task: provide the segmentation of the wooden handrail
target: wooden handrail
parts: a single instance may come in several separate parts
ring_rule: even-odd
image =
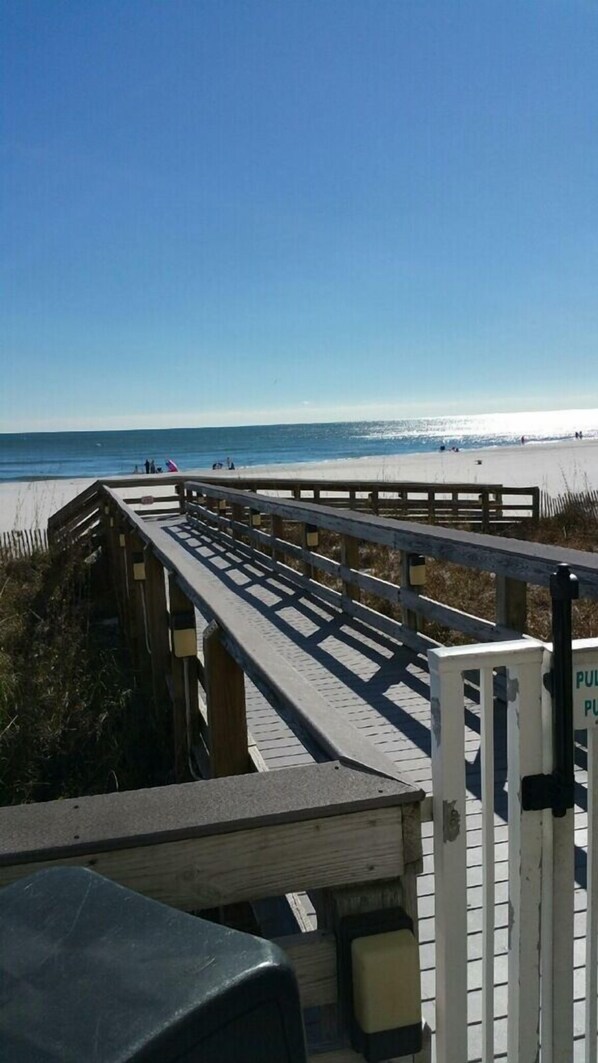
[[[450,528],[427,527],[394,519],[338,510],[322,504],[274,499],[262,494],[246,493],[227,487],[216,487],[204,482],[188,481],[185,487],[209,498],[223,499],[230,504],[243,505],[299,523],[309,523],[332,532],[351,535],[361,541],[386,546],[394,550],[404,551],[502,575],[536,585],[548,586],[556,564],[567,562],[578,577],[581,597],[598,598],[598,556],[582,551]]]
[[[330,757],[391,778],[397,778],[397,770],[394,764],[338,712],[331,709],[327,701],[292,667],[262,639],[256,638],[255,629],[240,616],[235,595],[221,587],[215,592],[199,578],[198,569],[191,555],[160,527],[144,521],[109,488],[104,486],[104,493],[143,542],[147,544],[166,569],[171,572],[188,599],[219,625],[225,646],[247,675],[274,706],[281,708],[306,729],[323,751]]]
[[[339,505],[375,509],[381,506],[410,511],[415,515],[423,515],[429,504],[429,494],[433,495],[433,505],[441,516],[447,518],[453,515],[463,521],[484,520],[484,504],[492,520],[539,518],[539,488],[517,488],[491,483],[445,483],[433,484],[411,481],[305,479],[301,478],[270,476],[233,475],[229,473],[226,477],[202,476],[201,482],[221,486],[232,486],[240,490],[284,492],[298,499],[305,495],[332,504],[335,500]],[[72,521],[77,522],[79,512],[84,506],[98,504],[102,483],[119,493],[128,488],[145,488],[148,495],[155,495],[156,491],[171,486],[178,491],[189,478],[189,474],[163,474],[111,477],[95,481],[79,495],[49,517],[48,529],[51,536],[57,535]],[[504,503],[504,496],[522,497],[522,503]],[[155,499],[161,501],[175,501],[175,495]]]

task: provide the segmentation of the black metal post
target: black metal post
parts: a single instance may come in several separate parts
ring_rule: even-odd
[[[553,813],[555,817],[563,817],[574,804],[574,746],[573,713],[572,646],[571,602],[579,597],[579,587],[577,577],[571,573],[568,565],[562,563],[550,579],[550,589],[552,600],[553,675],[552,680],[554,772]]]

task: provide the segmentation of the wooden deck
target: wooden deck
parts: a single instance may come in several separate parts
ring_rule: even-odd
[[[316,761],[332,760],[378,776],[403,780],[417,803],[432,788],[429,676],[425,651],[439,645],[420,631],[429,621],[462,634],[472,643],[520,641],[526,626],[526,586],[547,586],[561,561],[574,568],[582,597],[598,599],[598,562],[595,555],[464,531],[386,519],[375,513],[358,513],[313,499],[281,499],[225,485],[180,481],[173,497],[137,499],[119,497],[116,485],[96,485],[54,518],[53,536],[91,551],[104,542],[115,578],[121,618],[137,663],[159,683],[167,678],[175,731],[175,770],[196,748],[214,776],[248,771],[251,761],[265,772],[297,766],[287,777],[289,787]],[[468,1050],[450,1058],[475,1063],[482,1055],[482,843],[480,725],[477,690],[467,685],[464,714],[467,808]],[[506,777],[506,713],[500,681],[495,684],[494,727],[495,794],[494,1059],[506,1059],[508,926],[508,807]],[[576,747],[575,954],[575,1060],[583,1058],[588,795],[585,747],[580,733]],[[425,596],[419,576],[426,557],[494,574],[495,619],[474,616]],[[434,1028],[435,964],[432,824],[424,821],[423,873],[418,875],[420,850],[411,856],[411,884],[417,876],[420,944],[425,1020]],[[394,584],[373,575],[367,567],[367,543],[399,553],[400,577]],[[190,734],[189,721],[197,716],[197,693],[191,715],[188,678],[195,667],[207,704],[203,730],[197,741]],[[151,563],[147,583],[153,657],[148,644],[144,584],[133,593],[136,563],[144,557]],[[176,653],[165,626],[188,628],[190,649]],[[220,771],[218,758],[231,747],[239,757],[234,767]],[[292,889],[321,889],[320,881],[295,880]],[[319,547],[319,535],[326,536],[327,557]],[[212,647],[222,647],[215,670]],[[202,635],[209,623],[204,660]],[[444,910],[450,922],[453,897]],[[171,602],[164,597],[164,573]],[[509,1014],[511,1033],[518,1021]],[[247,729],[254,744],[247,751]]]
[[[201,535],[182,519],[160,521],[160,526],[196,563],[196,584],[228,601],[238,612],[328,703],[331,713],[340,713],[396,763],[402,779],[431,792],[429,679],[426,658],[306,594],[285,577],[272,573],[260,559],[260,554],[244,546],[232,547],[211,534]],[[252,683],[246,685],[248,727],[268,769],[286,768],[326,758],[307,733],[293,727],[278,715]],[[434,1029],[434,891],[431,824],[424,824],[424,873],[418,879],[424,1018]],[[479,885],[480,864],[479,797],[479,720],[473,699],[467,714],[466,750],[471,809],[468,825],[471,885]],[[496,948],[498,978],[506,981],[507,924],[506,873],[506,845],[497,845],[498,894]],[[497,821],[500,839],[506,832],[507,801],[503,783],[506,764],[504,716],[497,712]],[[473,959],[470,965],[472,1030],[473,1043],[479,1042],[481,1015],[480,993],[481,963]],[[474,893],[469,926],[471,956],[481,955],[481,926]],[[201,618],[198,631],[208,623],[208,617]],[[506,1016],[506,987],[503,1011],[498,1022]],[[308,904],[308,912],[316,923],[313,908]]]
[[[158,522],[177,547],[195,560],[196,584],[234,608],[279,655],[298,672],[329,705],[330,710],[352,723],[395,763],[402,779],[431,793],[429,676],[426,657],[305,593],[292,580],[271,571],[257,550],[218,539],[217,534],[200,533],[181,517]],[[468,806],[467,828],[469,909],[468,920],[470,1063],[481,1058],[481,899],[480,723],[474,688],[465,711]],[[506,1059],[508,897],[506,757],[506,712],[504,705],[495,709],[495,789],[496,867],[495,958],[497,1059]],[[280,769],[327,759],[308,733],[281,717],[252,683],[246,682],[248,728],[268,769]],[[431,823],[424,823],[424,872],[418,879],[419,928],[424,1017],[434,1031],[435,963],[434,934],[434,885]],[[578,799],[582,802],[575,815],[580,845],[576,853],[576,1033],[583,1033],[583,976],[586,895],[585,884],[585,791],[586,775],[583,749],[577,748]],[[308,898],[303,898],[308,916],[316,927],[316,915]],[[198,615],[198,632],[202,631],[210,618]]]

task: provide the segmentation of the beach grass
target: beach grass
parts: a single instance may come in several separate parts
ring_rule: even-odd
[[[166,755],[161,737],[156,736],[153,715],[146,713],[116,626],[109,618],[114,611],[109,600],[101,560],[88,564],[74,553],[58,555],[46,550],[38,550],[28,557],[0,557],[0,804],[11,804],[141,787],[167,781]]]

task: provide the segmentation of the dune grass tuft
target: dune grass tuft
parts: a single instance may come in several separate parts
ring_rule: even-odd
[[[161,746],[152,734],[152,714],[144,713],[116,627],[105,619],[106,599],[101,559],[88,563],[76,557],[40,550],[25,558],[0,557],[0,804],[10,804],[148,786],[167,779]]]

